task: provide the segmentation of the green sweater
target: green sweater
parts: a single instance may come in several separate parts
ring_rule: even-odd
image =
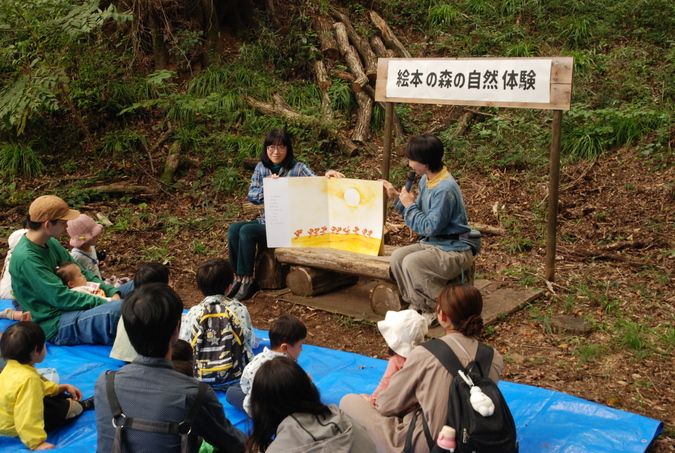
[[[55,273],[56,267],[65,263],[70,263],[74,262],[67,250],[54,238],[50,238],[44,247],[34,243],[24,236],[20,240],[13,252],[9,270],[11,277],[14,296],[23,309],[31,312],[33,320],[41,326],[48,340],[57,334],[61,314],[66,311],[86,310],[107,302],[103,298],[70,290]],[[119,291],[109,285],[103,284],[102,280],[87,270],[81,269],[87,281],[99,282],[108,297]]]

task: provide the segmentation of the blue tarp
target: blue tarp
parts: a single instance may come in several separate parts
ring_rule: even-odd
[[[559,392],[531,386],[501,381],[500,386],[515,419],[522,453],[555,452],[643,452],[663,428],[660,421],[595,403]],[[386,367],[386,361],[351,353],[308,345],[303,348],[299,362],[312,377],[321,392],[322,398],[327,403],[338,403],[342,396],[348,393],[369,393],[373,391]],[[105,370],[119,368],[123,363],[108,357],[110,348],[103,346],[83,346],[61,347],[49,345],[46,360],[37,366],[57,369],[62,383],[69,383],[79,387],[85,398],[92,396],[96,379]],[[71,425],[49,434],[49,441],[57,445],[56,451],[81,452],[95,451],[96,441],[94,411],[88,411]],[[219,392],[227,417],[242,430],[249,431],[250,427],[245,414],[229,405],[224,398],[224,394]],[[0,436],[0,452],[27,451],[18,439]],[[256,334],[263,339],[262,345],[268,344],[267,332],[256,330]],[[7,328],[9,321],[0,320],[0,332]],[[8,301],[0,301],[0,309],[10,306]]]

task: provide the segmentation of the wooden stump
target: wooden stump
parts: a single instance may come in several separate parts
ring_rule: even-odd
[[[388,310],[398,311],[402,309],[400,295],[397,287],[395,284],[386,282],[380,282],[370,290],[370,304],[373,312],[379,315],[384,316]]]
[[[266,249],[260,251],[256,259],[255,268],[255,278],[261,289],[279,289],[284,287],[284,284],[288,270],[288,266],[277,261],[274,254],[274,249]]]
[[[328,292],[338,288],[355,284],[358,280],[357,276],[299,266],[293,266],[288,274],[286,278],[286,286],[296,295],[306,297],[314,296]]]

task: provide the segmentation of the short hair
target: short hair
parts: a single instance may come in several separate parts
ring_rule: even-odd
[[[148,283],[136,289],[132,293],[122,304],[121,312],[124,325],[130,341],[137,353],[147,357],[164,357],[168,350],[170,340],[180,322],[183,308],[181,299],[176,292],[164,283]]]
[[[207,260],[199,266],[196,275],[197,286],[204,296],[223,295],[232,282],[234,277],[233,271],[228,262],[221,258]]]
[[[409,159],[423,164],[428,166],[431,172],[436,172],[442,169],[443,165],[444,149],[442,142],[436,136],[429,134],[424,134],[411,138],[405,148],[405,156]]]
[[[41,229],[44,222],[39,222],[33,221],[31,220],[29,215],[28,214],[24,223],[24,227],[28,229],[33,231],[37,231]],[[54,224],[58,222],[58,220],[49,220],[50,224]]]
[[[187,341],[178,339],[174,344],[173,343],[171,361],[174,368],[177,371],[188,376],[193,376],[193,367],[194,359],[192,346]]]
[[[43,330],[37,323],[30,321],[22,321],[11,325],[0,337],[0,350],[4,359],[9,360],[15,360],[22,364],[27,364],[31,362],[31,355],[33,351],[41,351],[45,344],[46,338]]]
[[[281,166],[287,170],[291,169],[295,161],[293,150],[291,137],[287,131],[279,129],[274,129],[268,133],[268,134],[264,140],[262,152],[260,156],[260,159],[264,166],[269,169],[274,165],[267,154],[267,147],[271,145],[281,145],[286,147],[287,153],[285,159],[281,162]]]
[[[67,285],[74,277],[74,270],[80,267],[76,263],[69,262],[62,264],[56,268],[55,272],[57,276],[61,279],[63,283]]]
[[[140,266],[134,275],[133,282],[134,280],[134,288],[137,288],[148,283],[160,283],[169,284],[169,268],[166,266],[158,262],[149,262],[151,263],[146,263]]]
[[[449,284],[441,293],[437,299],[437,310],[441,310],[450,320],[454,329],[469,337],[479,336],[483,328],[483,320],[481,316],[483,306],[483,302],[481,294],[479,290],[473,286],[467,285]]]
[[[270,348],[275,349],[282,345],[281,344],[286,343],[290,345],[293,345],[299,341],[304,340],[307,336],[307,329],[303,321],[293,315],[285,314],[275,320],[271,325],[269,330]]]

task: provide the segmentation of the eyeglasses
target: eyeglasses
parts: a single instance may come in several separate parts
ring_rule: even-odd
[[[283,145],[271,145],[267,146],[267,151],[272,152],[283,152],[287,150],[287,147]]]

